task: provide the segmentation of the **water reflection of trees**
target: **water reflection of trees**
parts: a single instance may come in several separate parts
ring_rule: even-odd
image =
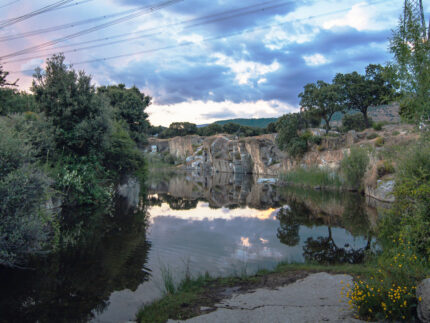
[[[143,282],[149,279],[150,270],[145,267],[150,246],[146,239],[147,222],[145,209],[141,207],[125,215],[118,210],[110,215],[99,212],[80,210],[63,212],[63,218],[71,221],[62,228],[64,246],[54,253],[46,256],[32,259],[30,264],[35,270],[22,270],[0,269],[0,305],[1,321],[14,322],[85,322],[105,309],[112,292],[127,289],[134,291]]]
[[[283,243],[289,246],[297,246],[300,242],[300,228],[303,226],[309,227],[316,226],[327,226],[327,236],[322,236],[315,238],[310,237],[304,242],[303,251],[303,255],[306,261],[328,264],[339,263],[359,263],[363,261],[365,256],[366,251],[370,249],[372,240],[372,234],[369,224],[364,202],[360,196],[356,195],[351,195],[341,200],[343,211],[341,216],[324,213],[323,209],[318,209],[319,203],[324,203],[327,200],[321,200],[315,204],[315,199],[311,202],[290,195],[286,207],[281,208],[277,214],[277,218],[280,222],[277,234],[278,239]],[[363,248],[353,249],[347,244],[343,246],[338,246],[333,238],[332,231],[332,227],[341,227],[345,229],[354,236],[367,236],[367,245]]]

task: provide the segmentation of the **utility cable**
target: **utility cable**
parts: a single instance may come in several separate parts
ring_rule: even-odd
[[[192,24],[186,25],[184,29],[188,29],[198,27],[204,25],[235,18],[241,16],[252,14],[257,12],[276,8],[287,5],[293,3],[290,1],[288,2],[284,2],[256,9],[245,11],[241,7],[241,12],[233,15],[225,16],[220,16],[220,13],[214,15],[198,18],[191,20],[186,21],[186,23],[193,21],[198,21],[208,17],[215,17],[211,20],[202,21]],[[160,35],[163,31],[152,33],[147,33],[145,34],[118,40],[82,47],[69,50],[61,50],[62,54],[74,53],[79,51],[102,47],[109,46],[122,43],[140,39],[147,38],[153,36]],[[32,56],[31,59],[39,58],[43,58],[58,53],[58,52],[54,52],[36,56]],[[15,62],[25,61],[29,59],[29,56],[24,58],[20,58],[4,62],[4,64]],[[183,22],[164,26],[157,28],[153,28],[149,30],[160,29],[164,29],[168,27],[176,26],[185,23]],[[91,41],[83,43],[93,43]],[[68,45],[64,47],[69,47],[73,45]],[[143,32],[150,31],[147,30]],[[222,13],[225,14],[226,12]]]
[[[154,12],[182,1],[184,0],[169,0],[159,4],[148,9],[140,9],[133,13],[124,17],[119,18],[115,20],[83,30],[63,37],[34,46],[18,51],[2,56],[0,56],[0,60],[7,58],[23,55],[38,49],[49,47],[61,42],[84,35],[124,22],[138,17],[144,15],[151,14]]]
[[[244,31],[240,31],[228,34],[204,38],[200,42],[207,42],[227,38],[233,37],[239,35],[261,31],[273,28],[278,27],[297,22],[319,18],[349,11],[352,8],[346,8],[324,13],[319,15],[315,15],[302,18],[299,18],[276,24],[271,24],[257,27],[249,29]],[[197,45],[193,42],[184,42],[184,43],[172,45],[151,49],[138,51],[117,55],[81,61],[70,63],[70,65],[79,65],[98,62],[103,62],[111,60],[133,56],[137,55],[148,54],[160,51],[179,48],[195,45]],[[368,6],[387,2],[391,2],[391,0],[381,0],[368,4]],[[14,74],[34,71],[31,69],[29,70],[15,71],[9,73]],[[10,63],[9,61],[4,63]]]

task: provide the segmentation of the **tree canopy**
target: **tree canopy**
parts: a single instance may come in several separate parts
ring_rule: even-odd
[[[322,119],[325,121],[326,133],[331,129],[330,124],[331,119],[336,112],[343,112],[345,109],[344,100],[341,95],[340,86],[337,84],[330,84],[320,80],[315,83],[310,83],[305,86],[303,92],[299,94],[300,101],[300,105],[303,109],[303,111],[308,113],[310,117],[315,117],[320,120]]]

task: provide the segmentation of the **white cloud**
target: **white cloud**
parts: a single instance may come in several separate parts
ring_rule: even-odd
[[[275,60],[272,64],[268,65],[262,64],[257,62],[241,60],[237,61],[221,53],[217,53],[212,55],[213,58],[217,58],[215,64],[223,66],[227,66],[236,75],[235,78],[239,85],[244,85],[249,84],[251,79],[258,79],[262,76],[269,73],[277,71],[280,67],[280,64]]]
[[[264,37],[263,42],[268,49],[275,50],[279,50],[283,48],[289,44],[294,43],[300,44],[312,41],[319,32],[319,28],[314,27],[310,28],[301,24],[296,23],[292,23],[292,26],[287,29],[283,26],[277,26],[272,28]]]
[[[353,6],[349,12],[343,17],[326,21],[322,26],[326,29],[331,29],[335,27],[343,27],[348,26],[356,29],[360,31],[368,29],[373,29],[372,26],[374,16],[374,12],[371,7],[369,7],[367,2],[363,2]]]
[[[310,55],[306,55],[302,56],[308,66],[316,66],[323,65],[329,63],[329,60],[321,54],[317,53],[318,54]]]
[[[151,124],[158,125],[168,126],[173,122],[182,122],[186,121],[198,124],[206,124],[222,119],[218,117],[208,118],[207,115],[214,114],[229,110],[234,112],[239,118],[251,118],[278,117],[286,113],[298,111],[298,107],[287,104],[277,100],[247,102],[237,103],[229,101],[218,102],[210,101],[203,101],[197,100],[168,105],[159,105],[155,102],[153,105],[149,106],[147,110]]]

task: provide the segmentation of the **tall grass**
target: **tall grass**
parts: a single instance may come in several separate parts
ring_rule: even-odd
[[[334,188],[338,189],[342,187],[343,183],[337,172],[327,169],[322,169],[315,167],[310,168],[299,168],[288,172],[281,175],[280,177],[282,181],[292,184],[298,184],[306,186],[316,186]]]

